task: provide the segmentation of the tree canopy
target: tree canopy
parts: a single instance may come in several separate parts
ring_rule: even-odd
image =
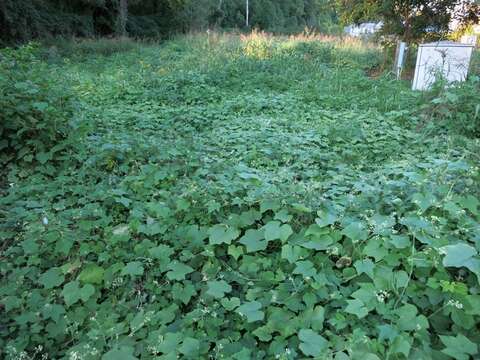
[[[36,0],[5,0],[0,3],[0,24],[4,30],[0,35],[2,42],[21,41],[44,36],[104,36],[127,33],[136,37],[159,37],[178,32],[185,32],[213,27],[219,27],[228,29],[245,27],[246,0]],[[328,0],[251,0],[249,4],[251,27],[277,32],[298,32],[307,27],[324,32],[330,32],[333,28],[339,29],[335,11]]]
[[[456,20],[461,24],[466,24],[470,22],[478,22],[480,11],[480,7],[478,2],[463,0],[438,0],[434,1],[424,0],[388,0],[384,1],[370,0],[337,0],[337,8],[344,23],[348,23],[352,22],[356,23],[368,20],[379,20],[383,21],[383,32],[387,34],[394,34],[398,35],[407,42],[424,38],[425,37],[442,37],[449,31],[452,20]]]
[[[245,28],[247,0],[1,0],[0,5],[0,42],[5,43],[20,42],[50,36],[110,36],[114,35],[140,37],[164,37],[174,33],[200,30],[213,27],[226,29]],[[421,39],[427,36],[440,37],[449,31],[449,25],[453,19],[463,24],[478,23],[480,11],[480,1],[456,0],[440,0],[434,1],[418,0],[248,0],[250,28],[256,28],[269,31],[288,33],[301,31],[307,28],[326,33],[337,32],[341,29],[340,24],[355,23],[371,20],[384,21],[384,33],[398,35],[408,41]]]

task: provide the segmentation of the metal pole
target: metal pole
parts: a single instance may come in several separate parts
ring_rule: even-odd
[[[246,26],[248,29],[249,25],[249,0],[246,0]]]

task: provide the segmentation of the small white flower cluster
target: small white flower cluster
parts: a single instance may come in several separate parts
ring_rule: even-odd
[[[430,218],[431,219],[433,223],[438,223],[440,222],[440,218],[434,215],[431,215]]]
[[[326,253],[329,255],[333,255],[335,256],[339,254],[339,250],[338,247],[334,246],[332,247],[327,249]]]
[[[155,346],[150,345],[148,346],[147,347],[147,351],[152,354],[154,355],[158,355],[160,352],[160,350]]]
[[[446,305],[449,306],[453,306],[458,309],[462,309],[463,308],[463,304],[457,300],[450,299],[447,303]]]
[[[275,355],[275,359],[285,359],[285,357],[283,356],[289,357],[292,353],[291,349],[287,347],[285,349],[284,355],[283,354],[279,354]]]
[[[75,352],[71,352],[69,356],[69,360],[80,360],[82,359],[81,355],[77,352],[73,351]]]
[[[205,308],[201,309],[201,312],[204,314],[208,314],[210,313],[210,309],[207,307],[203,307]]]
[[[390,296],[388,292],[389,291],[381,290],[375,293],[378,302],[384,303],[388,298]]]
[[[116,287],[120,287],[123,283],[123,279],[122,277],[118,277],[113,280],[111,285],[115,288]]]

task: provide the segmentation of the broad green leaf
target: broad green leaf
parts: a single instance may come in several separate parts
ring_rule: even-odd
[[[470,359],[470,356],[478,355],[478,345],[460,333],[455,336],[449,336],[439,335],[440,339],[445,346],[445,348],[441,351],[455,359],[460,360],[466,360]]]
[[[384,325],[378,325],[377,328],[379,332],[379,337],[378,337],[380,341],[389,340],[389,341],[394,339],[398,334],[398,332],[395,328],[395,327],[391,325],[386,324]]]
[[[102,360],[137,360],[138,358],[133,355],[134,349],[130,347],[124,346],[121,347],[112,349],[102,356]]]
[[[305,241],[298,244],[305,248],[317,250],[325,250],[329,248],[333,243],[337,241],[341,238],[340,234],[335,232],[328,228],[323,228],[315,224],[311,224],[305,232]]]
[[[325,354],[328,348],[328,341],[320,335],[310,329],[300,329],[299,334],[298,332],[298,337],[301,342],[299,347],[304,354],[308,356],[319,357]]]
[[[225,297],[223,297],[220,302],[221,302],[222,305],[226,310],[231,311],[240,306],[240,299],[233,297],[229,299]]]
[[[407,333],[407,335],[400,335],[396,337],[395,338],[390,346],[390,353],[393,354],[397,354],[401,353],[402,354],[408,359],[410,353],[411,347],[411,342],[410,337]]]
[[[264,316],[264,312],[260,310],[262,308],[262,304],[260,302],[256,301],[251,301],[253,302],[247,302],[243,304],[236,309],[236,311],[239,315],[243,317],[244,315],[247,319],[247,322],[253,322],[261,320],[263,320]]]
[[[144,271],[143,265],[141,262],[135,261],[134,262],[130,262],[126,264],[124,268],[122,269],[121,274],[122,275],[140,276],[143,275]]]
[[[65,308],[63,306],[56,304],[45,304],[45,305],[42,309],[42,316],[46,319],[51,319],[57,323],[60,319],[66,312]]]
[[[459,202],[461,206],[469,210],[472,214],[477,215],[479,215],[478,208],[480,204],[480,203],[479,199],[478,199],[472,195],[467,195],[469,196],[463,197],[461,198]]]
[[[243,247],[241,246],[230,245],[227,251],[228,255],[232,256],[235,260],[238,260],[239,257],[244,254]]]
[[[60,268],[51,268],[40,276],[38,281],[41,284],[47,289],[51,289],[58,286],[62,284],[64,280],[65,279],[63,274],[62,273]]]
[[[132,332],[136,332],[137,331],[145,325],[145,321],[146,315],[144,311],[142,310],[140,310],[130,322],[130,328]]]
[[[260,207],[260,212],[263,213],[269,210],[271,210],[275,211],[280,207],[280,203],[276,200],[265,200],[261,202]]]
[[[334,224],[337,220],[338,219],[338,215],[331,209],[322,209],[317,211],[317,216],[319,217],[315,219],[315,222],[318,226],[323,227]]]
[[[300,247],[286,244],[282,246],[281,255],[282,259],[286,259],[289,263],[293,264],[294,263],[299,259],[301,258],[302,254],[302,250]]]
[[[322,306],[318,305],[313,309],[313,313],[311,315],[310,319],[312,329],[316,331],[321,331],[323,328],[325,312],[325,310]]]
[[[258,230],[250,229],[245,232],[245,235],[240,238],[239,242],[247,247],[247,253],[252,252],[260,251],[266,249],[268,243],[265,239],[263,230]]]
[[[89,264],[82,270],[78,277],[78,280],[83,283],[96,284],[101,284],[103,280],[104,273],[104,269],[101,267],[95,264]]]
[[[95,289],[93,285],[89,284],[87,284],[81,288],[80,291],[80,298],[85,302],[95,293]]]
[[[346,312],[356,315],[359,319],[364,318],[368,313],[369,312],[365,305],[361,300],[357,299],[352,299],[354,300],[347,300],[347,306],[345,309]]]
[[[261,341],[265,342],[269,342],[272,338],[272,329],[271,329],[267,326],[260,326],[262,327],[258,327],[254,332],[253,330],[253,335],[254,335]]]
[[[436,200],[435,196],[434,196],[430,193],[415,193],[412,197],[412,202],[418,206],[421,210],[423,212],[424,212],[430,207],[435,204]]]
[[[186,337],[183,341],[182,345],[179,348],[179,352],[184,355],[190,358],[198,358],[200,347],[200,341],[196,339],[190,337]]]
[[[172,261],[167,267],[168,270],[167,274],[167,278],[171,280],[184,280],[186,275],[194,271],[194,269],[187,265],[177,261]]]
[[[459,243],[454,245],[448,245],[441,248],[440,247],[440,251],[444,252],[445,256],[443,259],[443,265],[446,267],[464,267],[473,256],[477,255],[476,249],[471,246],[464,243]]]
[[[221,299],[220,302],[225,309],[229,311],[231,311],[236,308],[240,306],[240,299],[235,297],[233,297],[229,299],[225,297]]]
[[[292,208],[296,211],[304,213],[310,213],[312,210],[308,207],[302,204],[298,203],[293,203],[292,206]]]
[[[394,276],[395,286],[397,289],[405,287],[408,285],[409,279],[410,278],[406,271],[401,270],[399,271],[394,272]]]
[[[284,209],[283,209],[276,213],[274,219],[277,220],[281,221],[282,223],[286,223],[290,221],[291,221],[292,217],[293,216],[288,213],[288,210]]]
[[[36,155],[36,159],[42,164],[44,164],[48,161],[52,159],[53,154],[49,152],[41,152]]]
[[[167,332],[167,333],[159,338],[157,344],[157,339],[155,339],[156,343],[156,349],[160,352],[167,354],[174,352],[178,347],[182,340],[182,335],[179,331],[178,333]]]
[[[152,248],[148,250],[149,253],[153,258],[165,261],[167,261],[174,252],[174,249],[167,245],[161,244],[159,246]]]
[[[304,276],[302,277],[313,277],[317,273],[313,263],[307,260],[305,261],[297,261],[295,264],[296,266],[293,272],[295,274],[300,274]]]
[[[357,221],[350,223],[347,227],[346,226],[342,232],[342,233],[349,238],[354,242],[362,241],[367,239],[368,235],[368,233],[363,223]]]
[[[226,281],[222,280],[218,281],[208,281],[207,283],[208,287],[207,294],[208,294],[216,298],[222,298],[226,295],[224,294],[231,292],[232,288]]]
[[[178,300],[187,305],[196,293],[195,287],[193,286],[191,282],[187,281],[185,281],[181,283],[175,283],[172,287],[171,291],[172,293],[173,299]]]
[[[80,290],[79,283],[78,281],[74,281],[67,283],[63,288],[62,292],[61,292],[65,302],[65,303],[68,307],[72,305],[77,302],[81,298],[81,294]]]
[[[212,227],[208,230],[209,238],[209,243],[213,245],[217,245],[225,243],[227,244],[231,244],[232,240],[237,239],[241,232],[237,229],[223,224],[219,224]]]
[[[411,242],[408,236],[402,235],[390,235],[390,243],[391,243],[398,249],[403,249],[411,246]]]
[[[287,224],[282,224],[278,221],[269,221],[264,227],[265,232],[264,234],[266,241],[271,241],[279,239],[283,242],[287,240],[289,236],[293,234],[291,227]]]
[[[445,256],[443,260],[443,265],[446,267],[465,267],[477,275],[477,279],[480,284],[480,258],[477,257],[477,250],[471,246],[463,243],[452,245],[448,245],[441,248],[440,249],[441,252],[445,253]]]
[[[354,266],[356,270],[359,275],[363,273],[367,274],[370,278],[374,279],[374,275],[373,271],[375,266],[372,260],[368,259],[358,260],[354,263]]]

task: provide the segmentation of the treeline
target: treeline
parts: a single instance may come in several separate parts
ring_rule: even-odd
[[[243,29],[247,27],[247,2],[249,13],[248,27],[277,32],[296,32],[307,27],[324,32],[333,32],[339,30],[336,14],[329,0],[157,0],[1,0],[0,5],[0,41],[5,44],[52,36],[77,36],[84,37],[126,35],[134,37],[164,37],[174,33],[200,30],[208,28]]]

